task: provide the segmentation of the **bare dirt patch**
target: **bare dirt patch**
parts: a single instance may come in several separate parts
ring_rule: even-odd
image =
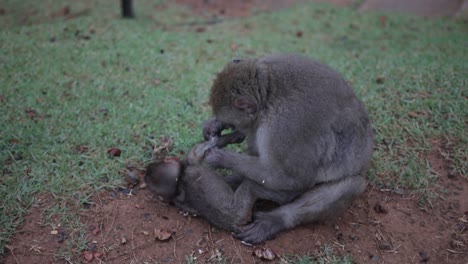
[[[228,232],[211,227],[204,219],[181,214],[178,209],[160,202],[146,189],[134,189],[130,195],[124,192],[105,192],[95,199],[96,203],[81,213],[81,220],[87,228],[88,250],[82,252],[77,261],[99,263],[103,261],[107,263],[138,263],[159,261],[157,263],[183,263],[188,258],[196,258],[201,263],[215,262],[224,258],[229,263],[254,263],[264,261],[253,255],[256,249],[270,249],[279,256],[276,261],[285,254],[310,255],[318,256],[323,253],[324,245],[334,248],[334,253],[351,255],[356,263],[413,263],[429,261],[433,263],[465,263],[468,259],[468,203],[468,184],[464,178],[450,179],[441,179],[440,183],[444,190],[444,199],[436,199],[430,207],[420,208],[414,196],[405,191],[396,193],[390,190],[380,190],[370,186],[365,194],[354,202],[351,208],[341,217],[326,223],[305,225],[282,233],[275,239],[254,247],[245,246],[231,236]],[[68,230],[53,229],[49,226],[41,226],[38,222],[42,209],[40,205],[34,208],[26,219],[23,227],[8,246],[9,252],[5,263],[50,263],[59,261],[53,257],[66,243],[70,235],[79,235]]]
[[[177,4],[189,6],[195,14],[202,15],[214,15],[228,17],[246,17],[254,14],[259,12],[263,12],[276,10],[290,6],[301,2],[305,2],[305,0],[272,0],[268,1],[256,0],[230,1],[208,1],[186,0],[176,0]]]

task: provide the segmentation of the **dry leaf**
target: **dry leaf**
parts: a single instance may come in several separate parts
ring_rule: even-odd
[[[156,239],[160,241],[165,241],[169,240],[172,236],[172,232],[168,230],[156,229],[154,229],[154,234]]]
[[[230,45],[230,49],[233,51],[236,51],[237,49],[237,45],[235,43],[231,43]]]
[[[260,249],[255,249],[254,251],[254,255],[258,258],[266,260],[271,260],[275,259],[277,255],[269,248],[265,248],[267,247]]]
[[[83,252],[83,254],[85,258],[88,262],[91,262],[93,260],[94,256],[93,252],[87,250]]]
[[[106,152],[112,156],[117,157],[121,155],[121,150],[117,148],[111,148]]]

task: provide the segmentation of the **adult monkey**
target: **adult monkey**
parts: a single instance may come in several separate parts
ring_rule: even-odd
[[[298,55],[288,54],[266,56],[258,59],[235,60],[228,64],[217,76],[212,87],[210,98],[214,117],[205,122],[203,132],[205,139],[220,134],[225,128],[234,128],[245,135],[248,147],[246,153],[238,153],[224,149],[212,148],[205,155],[205,161],[212,166],[232,169],[233,173],[245,177],[241,184],[250,181],[255,182],[262,187],[255,189],[264,193],[277,191],[302,193],[299,197],[269,212],[257,212],[252,223],[244,227],[237,237],[247,242],[258,243],[271,238],[281,231],[305,223],[323,219],[336,214],[337,210],[346,208],[354,198],[363,192],[366,184],[365,177],[372,153],[373,143],[373,133],[366,109],[356,96],[353,90],[337,72],[326,65]]]

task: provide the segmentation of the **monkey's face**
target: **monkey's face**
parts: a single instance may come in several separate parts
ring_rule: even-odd
[[[212,106],[214,114],[218,120],[222,121],[227,124],[233,125],[238,129],[242,130],[243,127],[249,127],[255,118],[258,107],[258,85],[257,74],[255,64],[256,60],[241,60],[228,64],[217,76],[211,90],[210,103]]]
[[[231,106],[222,107],[217,109],[218,110],[213,112],[216,117],[216,119],[220,121],[233,127],[233,129],[236,129],[242,132],[246,132],[246,128],[252,127],[252,123],[253,123],[255,119],[255,115],[246,112],[236,107]]]
[[[166,201],[169,201],[173,199],[177,192],[177,182],[181,172],[181,164],[177,157],[167,157],[161,162],[155,162],[148,165],[145,176],[145,181],[148,185],[149,189]]]

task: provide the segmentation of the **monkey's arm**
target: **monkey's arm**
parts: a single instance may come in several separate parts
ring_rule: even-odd
[[[242,153],[239,153],[228,150],[216,148],[211,148],[205,154],[205,162],[212,166],[217,167],[228,168],[241,175],[270,189],[277,190],[300,190],[305,188],[301,182],[297,181],[293,176],[287,175],[280,168],[272,166],[266,166],[265,164],[272,162],[264,162],[257,156],[253,156]]]

